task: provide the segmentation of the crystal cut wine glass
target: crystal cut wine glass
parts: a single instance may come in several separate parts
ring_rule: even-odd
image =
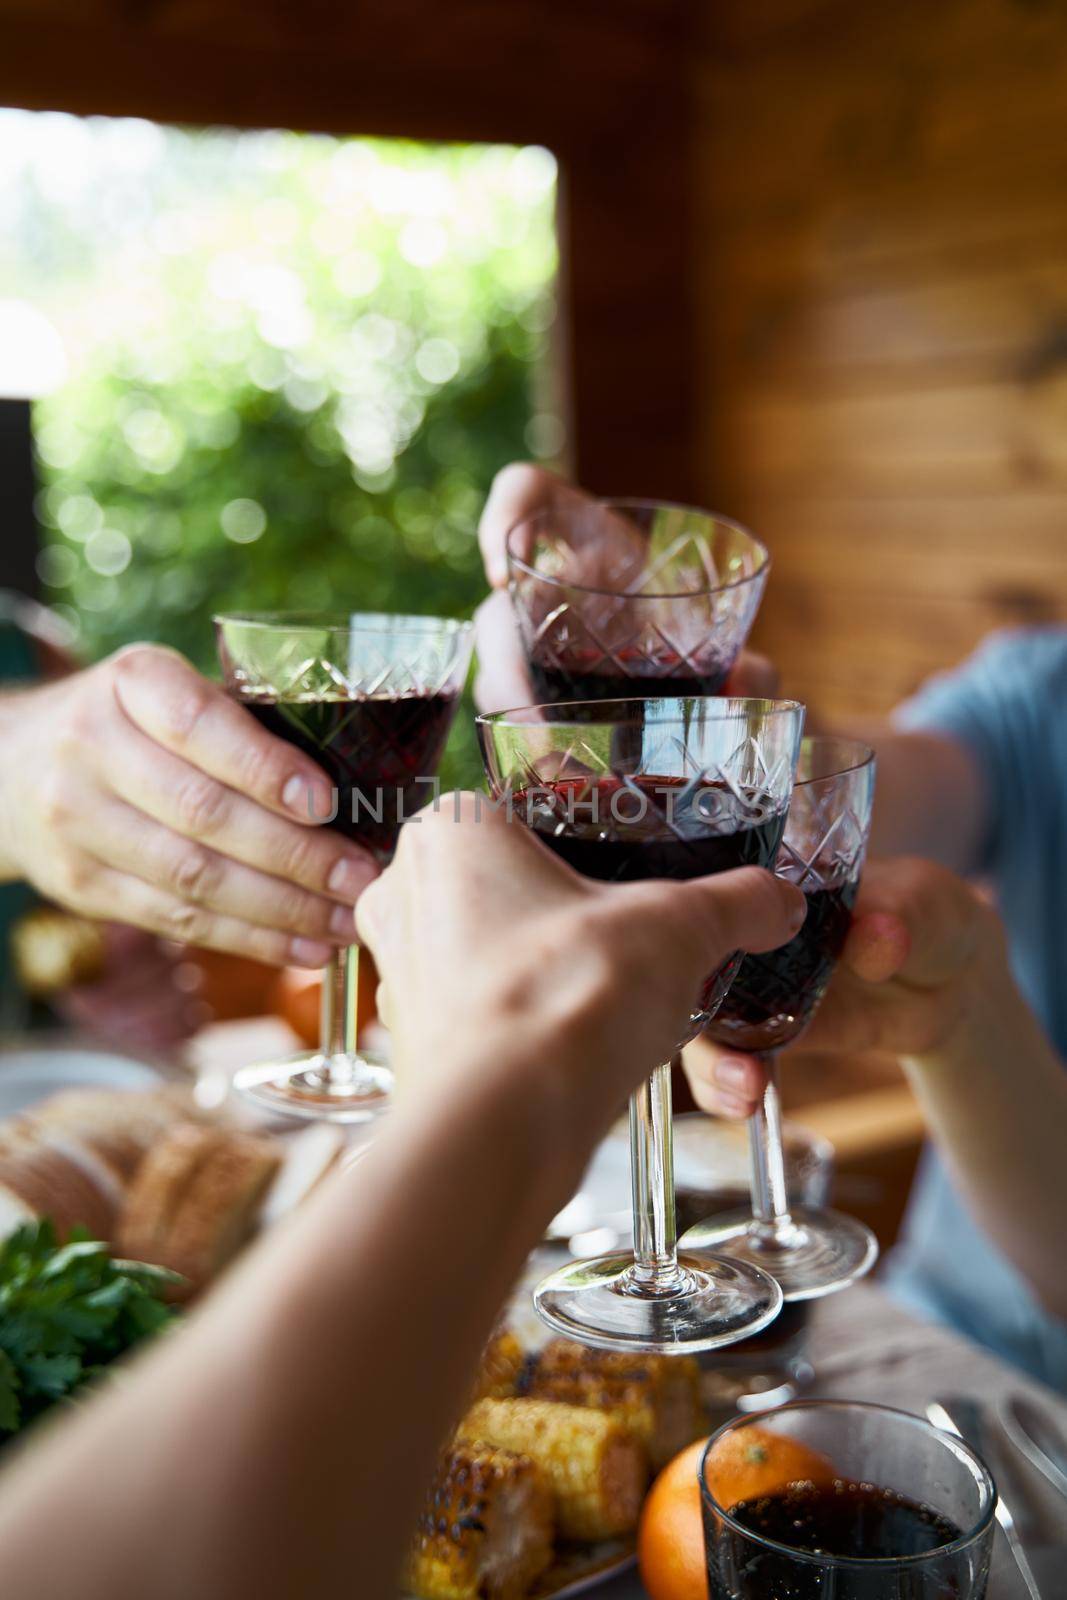
[[[854,740],[816,736],[803,741],[794,792],[776,866],[777,872],[804,891],[808,907],[805,923],[789,945],[765,954],[746,956],[722,1007],[707,1028],[708,1035],[725,1048],[760,1055],[767,1070],[767,1085],[760,1105],[750,1121],[752,1210],[723,1214],[688,1230],[683,1243],[702,1247],[727,1245],[737,1257],[762,1266],[780,1282],[787,1302],[816,1298],[845,1287],[866,1274],[877,1260],[877,1241],[860,1220],[826,1208],[792,1207],[787,1203],[776,1052],[802,1035],[818,1009],[846,939],[865,858],[874,794],[875,759],[872,750]]]
[[[221,615],[215,619],[219,655],[227,688],[271,733],[298,746],[325,771],[333,786],[333,815],[322,820],[371,852],[383,865],[392,857],[401,824],[434,795],[435,775],[454,716],[470,658],[472,625],[447,619],[370,613],[335,616],[278,613]],[[384,1059],[357,1050],[357,945],[333,957],[324,973],[320,1049],[287,1062],[251,1065],[236,1076],[235,1086],[267,1109],[295,1117],[364,1122],[389,1109],[392,1074]]]
[[[693,508],[641,500],[583,501],[543,509],[510,529],[507,542],[509,588],[538,701],[593,701],[634,693],[649,696],[707,695],[719,692],[756,616],[771,564],[766,548],[735,521]]]
[[[598,702],[594,721],[589,703],[555,703],[477,719],[491,796],[579,872],[604,881],[700,877],[743,865],[770,865],[775,859],[791,794],[804,710],[794,702],[684,697]],[[763,1270],[702,1251],[677,1256],[672,1156],[671,1063],[665,1062],[630,1099],[630,1120],[634,1250],[570,1263],[541,1284],[534,1297],[537,1310],[551,1328],[591,1344],[664,1352],[710,1350],[765,1327],[781,1306],[781,1290]],[[713,1015],[740,960],[736,955],[705,979],[679,1047]]]

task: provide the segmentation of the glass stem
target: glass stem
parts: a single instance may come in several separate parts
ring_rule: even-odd
[[[671,1063],[660,1065],[630,1098],[629,1106],[634,1247],[634,1262],[627,1281],[631,1292],[649,1295],[666,1295],[677,1292],[685,1282],[678,1265],[673,1155]]]
[[[772,1052],[762,1052],[759,1057],[766,1071],[766,1084],[761,1103],[749,1120],[751,1163],[751,1192],[755,1231],[769,1242],[783,1242],[792,1231],[792,1221],[788,1206],[780,1099],[776,1055]]]
[[[323,1058],[322,1075],[327,1081],[337,1084],[349,1082],[353,1075],[352,1059],[356,1052],[358,1016],[358,974],[359,946],[353,945],[331,956],[323,975],[320,1021],[320,1048]]]

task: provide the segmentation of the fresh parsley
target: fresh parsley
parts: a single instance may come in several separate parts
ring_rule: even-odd
[[[168,1285],[182,1281],[165,1269],[113,1258],[105,1244],[91,1239],[85,1230],[74,1230],[66,1243],[59,1246],[52,1224],[46,1220],[24,1225],[0,1244],[0,1439],[17,1432],[52,1404],[66,1399],[128,1349],[162,1329],[175,1314],[162,1298]]]

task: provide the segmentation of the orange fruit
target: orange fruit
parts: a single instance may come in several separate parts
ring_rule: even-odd
[[[706,1482],[717,1501],[727,1509],[743,1501],[778,1492],[794,1482],[808,1481],[818,1484],[830,1484],[839,1476],[829,1459],[800,1441],[766,1428],[755,1425],[731,1430],[719,1439],[706,1464]]]
[[[190,949],[182,955],[183,963],[188,962],[199,968],[200,982],[195,996],[210,1008],[212,1020],[221,1021],[262,1015],[270,1012],[272,991],[278,975],[277,969],[246,958],[205,949]]]
[[[271,1009],[284,1018],[309,1049],[318,1046],[319,1040],[322,972],[318,970],[294,968],[286,968],[275,974]],[[361,1028],[376,1018],[376,998],[378,977],[369,951],[361,950],[358,968],[358,1021]]]
[[[641,1579],[652,1600],[708,1600],[698,1471],[706,1439],[688,1446],[661,1470],[644,1501],[638,1531],[637,1552]]]
[[[637,1550],[641,1578],[651,1600],[707,1600],[708,1594],[698,1471],[707,1439],[689,1445],[661,1470],[645,1499],[639,1524]],[[796,1481],[831,1483],[838,1475],[829,1460],[803,1443],[758,1426],[735,1429],[721,1438],[708,1462],[708,1483],[719,1502],[728,1508],[744,1500],[777,1491]]]

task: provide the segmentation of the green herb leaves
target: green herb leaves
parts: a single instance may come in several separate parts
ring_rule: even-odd
[[[74,1230],[68,1243],[59,1247],[50,1221],[26,1224],[0,1245],[0,1442],[57,1401],[67,1397],[118,1356],[169,1322],[174,1313],[161,1299],[167,1285],[180,1281],[175,1274],[153,1266],[113,1259],[105,1244],[88,1238],[83,1230]]]

